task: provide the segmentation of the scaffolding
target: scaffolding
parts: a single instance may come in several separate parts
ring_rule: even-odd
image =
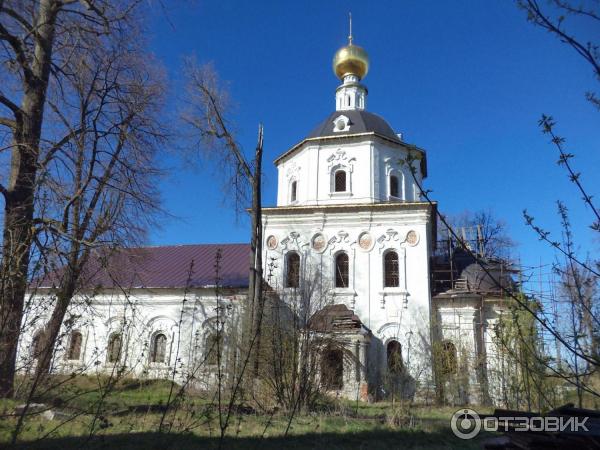
[[[502,308],[507,298],[504,291],[518,288],[519,269],[510,260],[491,255],[491,249],[486,249],[486,243],[481,225],[453,228],[454,234],[445,229],[440,230],[432,259],[431,270],[432,295],[436,310],[441,305],[451,306],[452,310],[450,321],[445,320],[437,326],[452,328],[456,334],[455,339],[459,339],[462,332],[461,318],[465,307],[476,308],[477,312],[473,319],[473,354],[468,357],[468,365],[476,370],[476,376],[479,387],[474,390],[481,396],[479,400],[485,403],[490,403],[487,352],[489,334],[487,328],[487,310],[492,303]],[[437,330],[439,339],[444,334],[441,328]],[[462,342],[456,342],[458,348],[462,347]]]
[[[432,294],[436,295],[443,292],[454,291],[461,292],[479,290],[480,286],[476,286],[463,270],[471,264],[476,263],[485,265],[487,269],[495,273],[501,286],[494,286],[494,281],[490,279],[486,291],[500,295],[503,287],[509,287],[511,276],[520,273],[512,262],[507,259],[496,257],[489,257],[482,231],[481,225],[473,226],[455,228],[455,236],[446,229],[440,230],[435,251],[433,255],[432,268]]]

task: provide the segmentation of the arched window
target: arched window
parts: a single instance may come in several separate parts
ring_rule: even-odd
[[[387,251],[384,256],[384,287],[399,287],[399,265],[398,256],[397,252],[393,251]]]
[[[391,175],[389,180],[390,186],[390,196],[395,197],[399,197],[399,181],[397,176],[393,175]]]
[[[336,349],[329,347],[325,349],[322,355],[321,364],[321,382],[323,387],[328,390],[339,389],[343,388],[343,353],[341,349]]]
[[[347,190],[347,176],[346,171],[342,170],[339,170],[335,172],[334,181],[334,191],[337,192],[346,192]]]
[[[345,288],[349,287],[349,261],[348,256],[345,252],[341,252],[336,256],[335,263],[335,287],[340,288]]]
[[[107,351],[108,362],[113,363],[117,362],[120,360],[122,348],[122,338],[120,333],[114,333],[109,336]]]
[[[157,333],[154,337],[152,341],[150,356],[150,361],[156,363],[165,363],[166,351],[167,339],[166,335],[162,333]]]
[[[286,287],[296,288],[299,287],[300,269],[300,256],[295,252],[289,252],[286,256]]]
[[[346,95],[347,102],[347,106],[350,106],[350,101],[351,103],[350,96],[348,95]]]
[[[78,331],[73,331],[70,337],[69,346],[67,354],[67,360],[79,360],[81,355],[82,338],[82,334]]]
[[[292,181],[290,191],[290,200],[291,202],[295,202],[297,199],[297,181]]]
[[[456,374],[458,366],[456,346],[452,342],[448,341],[442,341],[440,345],[439,358],[439,366],[441,374],[444,375]]]
[[[211,365],[218,365],[223,355],[223,338],[222,333],[213,332],[213,333],[208,334],[205,340],[205,360],[206,364]]]
[[[395,340],[391,340],[387,345],[387,364],[389,373],[393,375],[398,375],[402,372],[403,368],[403,361],[402,357],[401,344]]]
[[[43,344],[42,340],[43,334],[43,330],[38,330],[34,335],[31,345],[31,356],[35,359],[39,358],[41,356],[43,349]]]

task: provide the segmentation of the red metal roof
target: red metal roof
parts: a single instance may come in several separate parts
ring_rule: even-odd
[[[250,244],[200,244],[196,245],[184,245],[132,248],[112,251],[108,256],[97,255],[91,259],[85,270],[81,285],[89,289],[98,287],[111,288],[175,288],[215,286],[243,288],[248,286],[250,248]],[[60,274],[54,274],[41,283],[40,287],[51,287]],[[217,284],[216,256],[220,249],[221,255],[218,275],[221,281]]]

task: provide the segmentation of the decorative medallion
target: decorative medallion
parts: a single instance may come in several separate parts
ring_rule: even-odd
[[[319,232],[314,235],[312,239],[312,247],[315,251],[319,252],[323,252],[325,249],[327,245],[327,240],[323,234]]]
[[[406,237],[406,241],[409,245],[413,246],[417,245],[418,241],[419,241],[419,237],[417,232],[413,230],[411,230],[407,233]]]
[[[359,235],[358,242],[360,248],[365,251],[370,251],[373,246],[374,242],[372,235],[368,232],[365,231]]]
[[[277,248],[278,242],[277,238],[275,236],[271,235],[267,238],[267,245],[268,249],[273,250]]]

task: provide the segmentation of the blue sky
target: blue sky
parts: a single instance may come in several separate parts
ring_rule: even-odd
[[[236,107],[233,115],[242,145],[252,153],[255,144],[257,123],[265,126],[264,205],[276,204],[276,173],[272,160],[298,141],[334,109],[334,91],[338,83],[330,68],[333,53],[346,42],[348,10],[353,12],[355,42],[367,50],[371,59],[371,71],[363,81],[369,89],[367,109],[383,116],[408,141],[427,150],[429,174],[426,184],[444,214],[489,208],[508,223],[511,236],[520,244],[517,253],[525,264],[553,261],[552,252],[525,227],[521,210],[526,209],[559,237],[555,203],[558,198],[568,203],[583,253],[599,247],[588,228],[592,216],[581,204],[578,193],[556,163],[557,154],[536,125],[542,112],[556,117],[559,133],[567,138],[568,147],[577,157],[573,162],[583,173],[583,180],[592,194],[599,195],[600,139],[599,115],[584,98],[584,93],[597,87],[590,68],[575,52],[544,31],[529,24],[512,1],[326,1],[285,2],[281,1],[201,1],[174,3],[165,14],[158,9],[149,28],[151,48],[170,74],[173,97],[181,96],[181,59],[193,53],[200,62],[213,62],[221,77],[227,81]],[[232,205],[225,199],[213,167],[190,168],[165,155],[165,163],[178,169],[162,185],[164,207],[176,217],[151,233],[151,245],[211,242],[243,242],[248,240],[247,220],[236,220]],[[579,27],[590,36],[593,30]]]

